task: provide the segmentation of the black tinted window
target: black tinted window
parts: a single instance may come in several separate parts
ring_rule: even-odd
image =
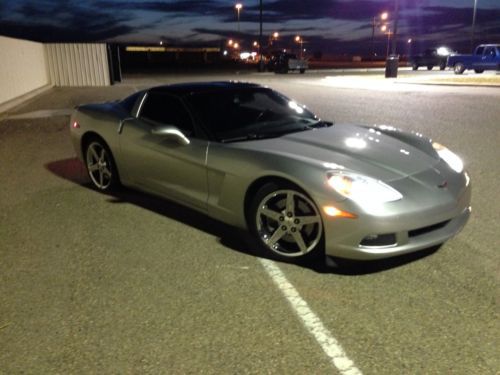
[[[161,124],[168,125],[172,125],[183,131],[187,136],[193,133],[193,127],[191,119],[185,107],[179,99],[167,94],[155,92],[149,92],[142,107],[140,115],[141,118]]]
[[[484,50],[484,47],[478,47],[476,51],[477,56],[478,55],[482,55]]]

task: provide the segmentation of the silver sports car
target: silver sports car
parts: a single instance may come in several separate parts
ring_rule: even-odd
[[[280,259],[300,259],[324,252],[327,256],[363,260],[383,258],[416,251],[442,243],[460,231],[470,217],[471,183],[460,158],[446,147],[415,132],[405,132],[390,126],[341,125],[321,120],[302,105],[269,88],[250,83],[228,82],[178,84],[157,87],[138,92],[121,101],[79,106],[73,113],[70,124],[72,143],[85,164],[92,183],[98,190],[107,191],[123,185],[173,200],[231,225],[249,230],[262,253]]]

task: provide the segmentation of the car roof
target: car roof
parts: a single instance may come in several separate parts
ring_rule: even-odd
[[[214,81],[212,82],[199,82],[183,83],[159,86],[151,88],[149,91],[162,92],[183,95],[195,92],[219,92],[229,90],[265,88],[266,87],[253,83],[234,81]]]

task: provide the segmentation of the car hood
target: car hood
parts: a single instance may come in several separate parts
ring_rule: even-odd
[[[439,159],[418,148],[389,135],[385,134],[374,128],[369,128],[355,125],[339,124],[326,128],[322,128],[294,133],[275,138],[237,143],[237,147],[248,149],[262,153],[278,155],[315,164],[320,164],[326,169],[346,169],[367,175],[385,181],[389,181],[413,175],[429,169],[438,163]]]

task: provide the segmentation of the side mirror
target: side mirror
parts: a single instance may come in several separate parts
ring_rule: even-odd
[[[168,125],[166,126],[158,127],[151,130],[151,134],[173,140],[182,145],[189,145],[190,143],[189,139],[177,128],[174,126]]]

